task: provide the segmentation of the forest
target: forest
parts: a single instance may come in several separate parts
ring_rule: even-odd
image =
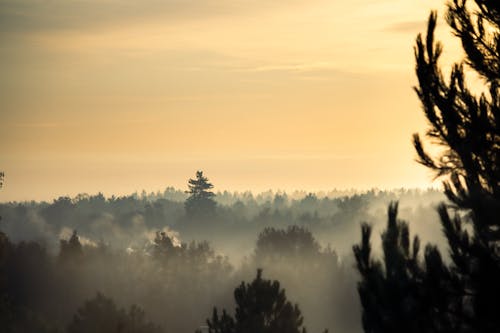
[[[445,72],[439,67],[444,45],[434,40],[438,17],[436,11],[429,14],[426,34],[417,35],[414,51],[418,84],[415,89],[428,123],[425,135],[414,134],[412,141],[418,161],[442,181],[442,189],[416,190],[412,189],[359,191],[234,193],[215,191],[217,181],[199,169],[187,182],[186,189],[166,188],[164,192],[105,197],[101,194],[58,198],[50,202],[5,202],[0,204],[0,322],[4,332],[113,332],[144,333],[157,332],[262,333],[335,332],[499,332],[500,325],[500,4],[493,0],[452,0],[447,5],[446,22],[463,47],[464,59]],[[466,79],[477,74],[482,90],[468,88]]]
[[[370,221],[382,229],[388,203],[399,198],[402,204],[401,214],[419,225],[417,229],[434,241],[439,241],[429,230],[436,225],[437,215],[433,208],[445,198],[438,190],[371,191],[357,194],[331,193],[252,193],[216,193],[205,198],[204,194],[213,193],[202,185],[212,184],[200,171],[192,181],[202,181],[193,186],[198,194],[167,188],[164,192],[106,198],[101,194],[59,198],[51,202],[14,202],[0,204],[1,229],[4,233],[3,247],[9,251],[5,262],[10,296],[25,310],[14,314],[30,317],[13,318],[13,322],[36,326],[19,327],[19,331],[62,330],[70,323],[78,331],[72,319],[81,308],[105,306],[118,315],[123,308],[125,319],[129,311],[145,311],[144,325],[151,321],[167,332],[192,332],[203,327],[214,306],[230,309],[233,305],[233,290],[242,281],[252,281],[258,269],[263,269],[263,277],[279,281],[290,299],[299,304],[305,319],[304,323],[311,332],[324,330],[352,332],[360,331],[360,307],[356,292],[356,276],[350,247],[358,237],[360,221]]]

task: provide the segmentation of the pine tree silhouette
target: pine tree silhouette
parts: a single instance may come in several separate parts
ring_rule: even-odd
[[[445,149],[435,158],[425,150],[421,137],[415,133],[413,140],[419,162],[434,171],[437,177],[443,177],[444,190],[451,204],[441,204],[438,210],[442,227],[449,246],[451,264],[445,265],[437,248],[427,245],[422,263],[418,258],[419,241],[416,237],[411,246],[407,224],[397,221],[397,204],[390,205],[387,229],[383,235],[383,262],[371,258],[370,236],[372,228],[363,224],[361,244],[354,246],[358,269],[362,277],[358,287],[363,309],[363,325],[366,332],[498,332],[500,328],[500,105],[499,93],[500,67],[500,2],[489,0],[455,0],[448,4],[447,22],[462,44],[466,58],[460,63],[453,66],[448,81],[444,77],[438,65],[443,46],[433,40],[437,17],[435,11],[430,15],[426,39],[418,35],[415,49],[416,69],[419,85],[415,88],[430,126],[425,136]],[[485,91],[478,96],[471,92],[465,82],[465,70],[468,66],[482,79]]]
[[[417,235],[411,242],[408,224],[397,218],[398,208],[398,203],[390,203],[388,210],[388,221],[386,230],[382,234],[383,261],[371,259],[371,249],[370,238],[372,230],[370,225],[362,224],[362,243],[354,246],[354,252],[357,264],[357,268],[363,278],[358,285],[358,290],[363,310],[362,321],[365,332],[454,332],[457,327],[456,323],[449,314],[450,273],[444,265],[440,254],[436,247],[427,245],[425,249],[423,262],[419,260],[420,241]]]
[[[220,316],[216,308],[214,308],[212,318],[207,320],[209,333],[305,333],[306,329],[303,326],[303,318],[298,305],[294,305],[288,301],[284,289],[281,289],[279,281],[266,280],[262,278],[262,270],[258,269],[256,278],[250,283],[242,283],[234,292],[234,297],[237,305],[234,318],[224,310]]]
[[[189,179],[188,184],[189,190],[185,192],[191,194],[186,201],[185,206],[186,214],[191,217],[205,217],[214,215],[215,211],[216,203],[213,198],[215,195],[211,190],[214,186],[209,182],[207,177],[204,176],[202,171],[196,171],[196,179]]]
[[[74,230],[71,237],[67,240],[61,239],[60,242],[60,246],[59,259],[64,262],[69,262],[76,261],[78,262],[83,256],[83,248],[76,230]]]

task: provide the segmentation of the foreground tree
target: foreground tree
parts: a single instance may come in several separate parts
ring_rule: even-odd
[[[258,270],[257,276],[252,283],[248,284],[242,283],[234,292],[235,301],[237,305],[234,318],[224,310],[220,316],[216,308],[214,308],[212,318],[207,320],[209,333],[253,333],[257,332],[262,333],[305,333],[306,329],[303,326],[303,318],[297,304],[294,305],[286,299],[285,290],[280,288],[280,283],[277,281],[266,280],[262,278],[262,270]]]
[[[430,15],[426,40],[419,35],[415,48],[416,68],[419,85],[416,89],[430,126],[426,136],[445,149],[435,158],[425,150],[420,136],[414,134],[414,144],[420,163],[435,171],[437,177],[444,177],[444,190],[451,204],[442,204],[438,209],[445,236],[448,242],[451,261],[449,265],[444,264],[436,248],[427,245],[423,263],[418,260],[419,241],[417,237],[410,247],[408,226],[396,220],[397,206],[390,206],[388,227],[382,237],[384,257],[383,262],[371,259],[370,237],[371,229],[366,224],[362,228],[362,243],[353,247],[362,280],[359,284],[359,292],[363,307],[363,325],[366,332],[497,332],[500,328],[500,103],[499,94],[500,72],[500,2],[492,0],[455,0],[448,4],[447,22],[456,36],[460,37],[466,58],[454,66],[447,81],[437,64],[443,48],[433,40],[437,14]],[[481,80],[484,92],[477,96],[469,90],[465,82],[465,68],[473,70]]]
[[[382,241],[383,261],[372,259],[370,241],[371,227],[365,223],[362,227],[362,240],[360,245],[354,246],[354,252],[357,263],[357,268],[363,279],[358,284],[358,290],[363,311],[362,318],[362,323],[366,332],[406,332],[410,333],[427,332],[457,332],[460,325],[450,313],[453,309],[449,305],[450,287],[450,272],[444,265],[440,254],[436,247],[428,245],[425,249],[423,262],[419,259],[420,241],[417,235],[411,242],[408,224],[397,218],[398,208],[398,203],[391,203],[388,209],[388,221],[386,230],[382,234]]]
[[[185,203],[186,214],[191,217],[204,217],[213,215],[215,212],[216,203],[213,198],[216,195],[210,190],[214,187],[208,180],[208,178],[204,176],[202,171],[196,171],[196,179],[189,179],[188,184],[189,191],[185,192],[191,195],[188,198]]]

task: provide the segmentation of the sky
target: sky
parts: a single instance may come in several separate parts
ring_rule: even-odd
[[[443,6],[432,0],[275,0],[0,0],[0,169],[6,173],[4,187],[0,192],[0,201],[21,200],[50,200],[59,196],[102,192],[108,195],[123,195],[138,191],[158,191],[170,185],[184,190],[196,170],[203,170],[218,190],[242,191],[358,189],[438,186],[430,172],[416,163],[411,137],[414,132],[425,133],[426,122],[413,88],[415,84],[413,46],[417,34],[425,31],[430,9],[438,9],[441,20],[437,32],[445,47],[443,65],[459,59],[459,49],[443,21]]]

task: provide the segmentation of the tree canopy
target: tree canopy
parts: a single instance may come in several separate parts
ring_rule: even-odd
[[[262,278],[262,270],[258,269],[256,278],[250,283],[242,283],[234,292],[234,296],[236,303],[236,308],[234,318],[223,309],[222,316],[218,314],[217,308],[214,308],[212,318],[207,320],[209,333],[252,333],[256,332],[265,333],[305,333],[306,329],[303,326],[303,319],[299,306],[288,301],[284,290],[280,286],[280,282],[268,280]]]
[[[186,199],[185,206],[186,212],[188,216],[193,217],[204,217],[213,215],[215,213],[215,209],[216,203],[213,198],[216,195],[210,190],[214,187],[212,183],[209,182],[208,178],[203,175],[203,171],[196,171],[196,178],[188,180],[188,186],[189,190],[185,192],[191,195]]]

